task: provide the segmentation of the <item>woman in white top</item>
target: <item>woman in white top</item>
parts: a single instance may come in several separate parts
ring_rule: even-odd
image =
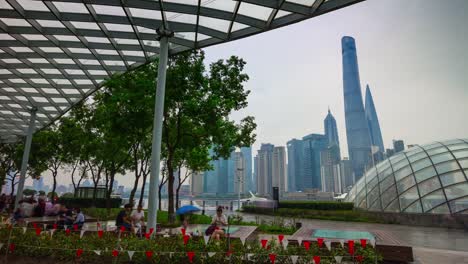
[[[142,227],[145,226],[144,219],[144,213],[143,209],[141,205],[139,205],[136,210],[132,212],[130,217],[135,228],[137,228],[141,230]]]
[[[222,212],[222,208],[218,206],[216,214],[213,218],[211,224],[213,225],[215,224],[216,225],[216,229],[214,230],[211,237],[218,240],[225,235],[225,231],[222,227],[226,226],[229,224],[228,223],[225,216]]]

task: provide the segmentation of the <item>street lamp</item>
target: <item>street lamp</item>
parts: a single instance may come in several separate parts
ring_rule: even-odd
[[[241,208],[240,204],[241,194],[241,187],[244,182],[244,180],[242,176],[243,172],[243,167],[241,168],[237,168],[237,175],[238,191],[238,210],[242,209]]]

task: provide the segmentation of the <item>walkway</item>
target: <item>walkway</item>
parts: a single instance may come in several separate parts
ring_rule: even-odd
[[[308,219],[290,219],[284,219],[290,222],[301,222],[304,227],[308,227],[316,229],[330,229],[345,230],[368,231],[373,233],[383,240],[392,244],[409,246],[413,247],[415,259],[417,264],[448,263],[468,263],[468,232],[463,230],[412,226],[368,223],[348,222]],[[268,221],[272,221],[276,218],[272,216],[250,214],[242,213],[245,221],[256,221],[256,217]],[[444,261],[440,261],[444,256],[446,257]]]

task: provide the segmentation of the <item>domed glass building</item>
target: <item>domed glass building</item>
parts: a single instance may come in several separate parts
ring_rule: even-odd
[[[367,172],[354,186],[348,194],[346,201],[354,203],[356,207],[371,211],[440,214],[468,214],[468,139],[456,139],[424,145],[418,145],[397,154],[381,162]]]

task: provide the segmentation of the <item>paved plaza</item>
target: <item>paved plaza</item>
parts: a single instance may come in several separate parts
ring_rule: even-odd
[[[309,219],[294,219],[294,221],[302,223],[303,227],[317,229],[331,229],[361,231],[368,231],[377,236],[377,242],[394,245],[400,245],[413,247],[415,262],[419,264],[457,263],[468,263],[468,232],[463,230],[457,229],[436,228],[398,225],[350,222],[333,221]],[[244,221],[255,221],[257,216],[263,220],[270,221],[275,220],[272,216],[248,214],[243,213]]]

